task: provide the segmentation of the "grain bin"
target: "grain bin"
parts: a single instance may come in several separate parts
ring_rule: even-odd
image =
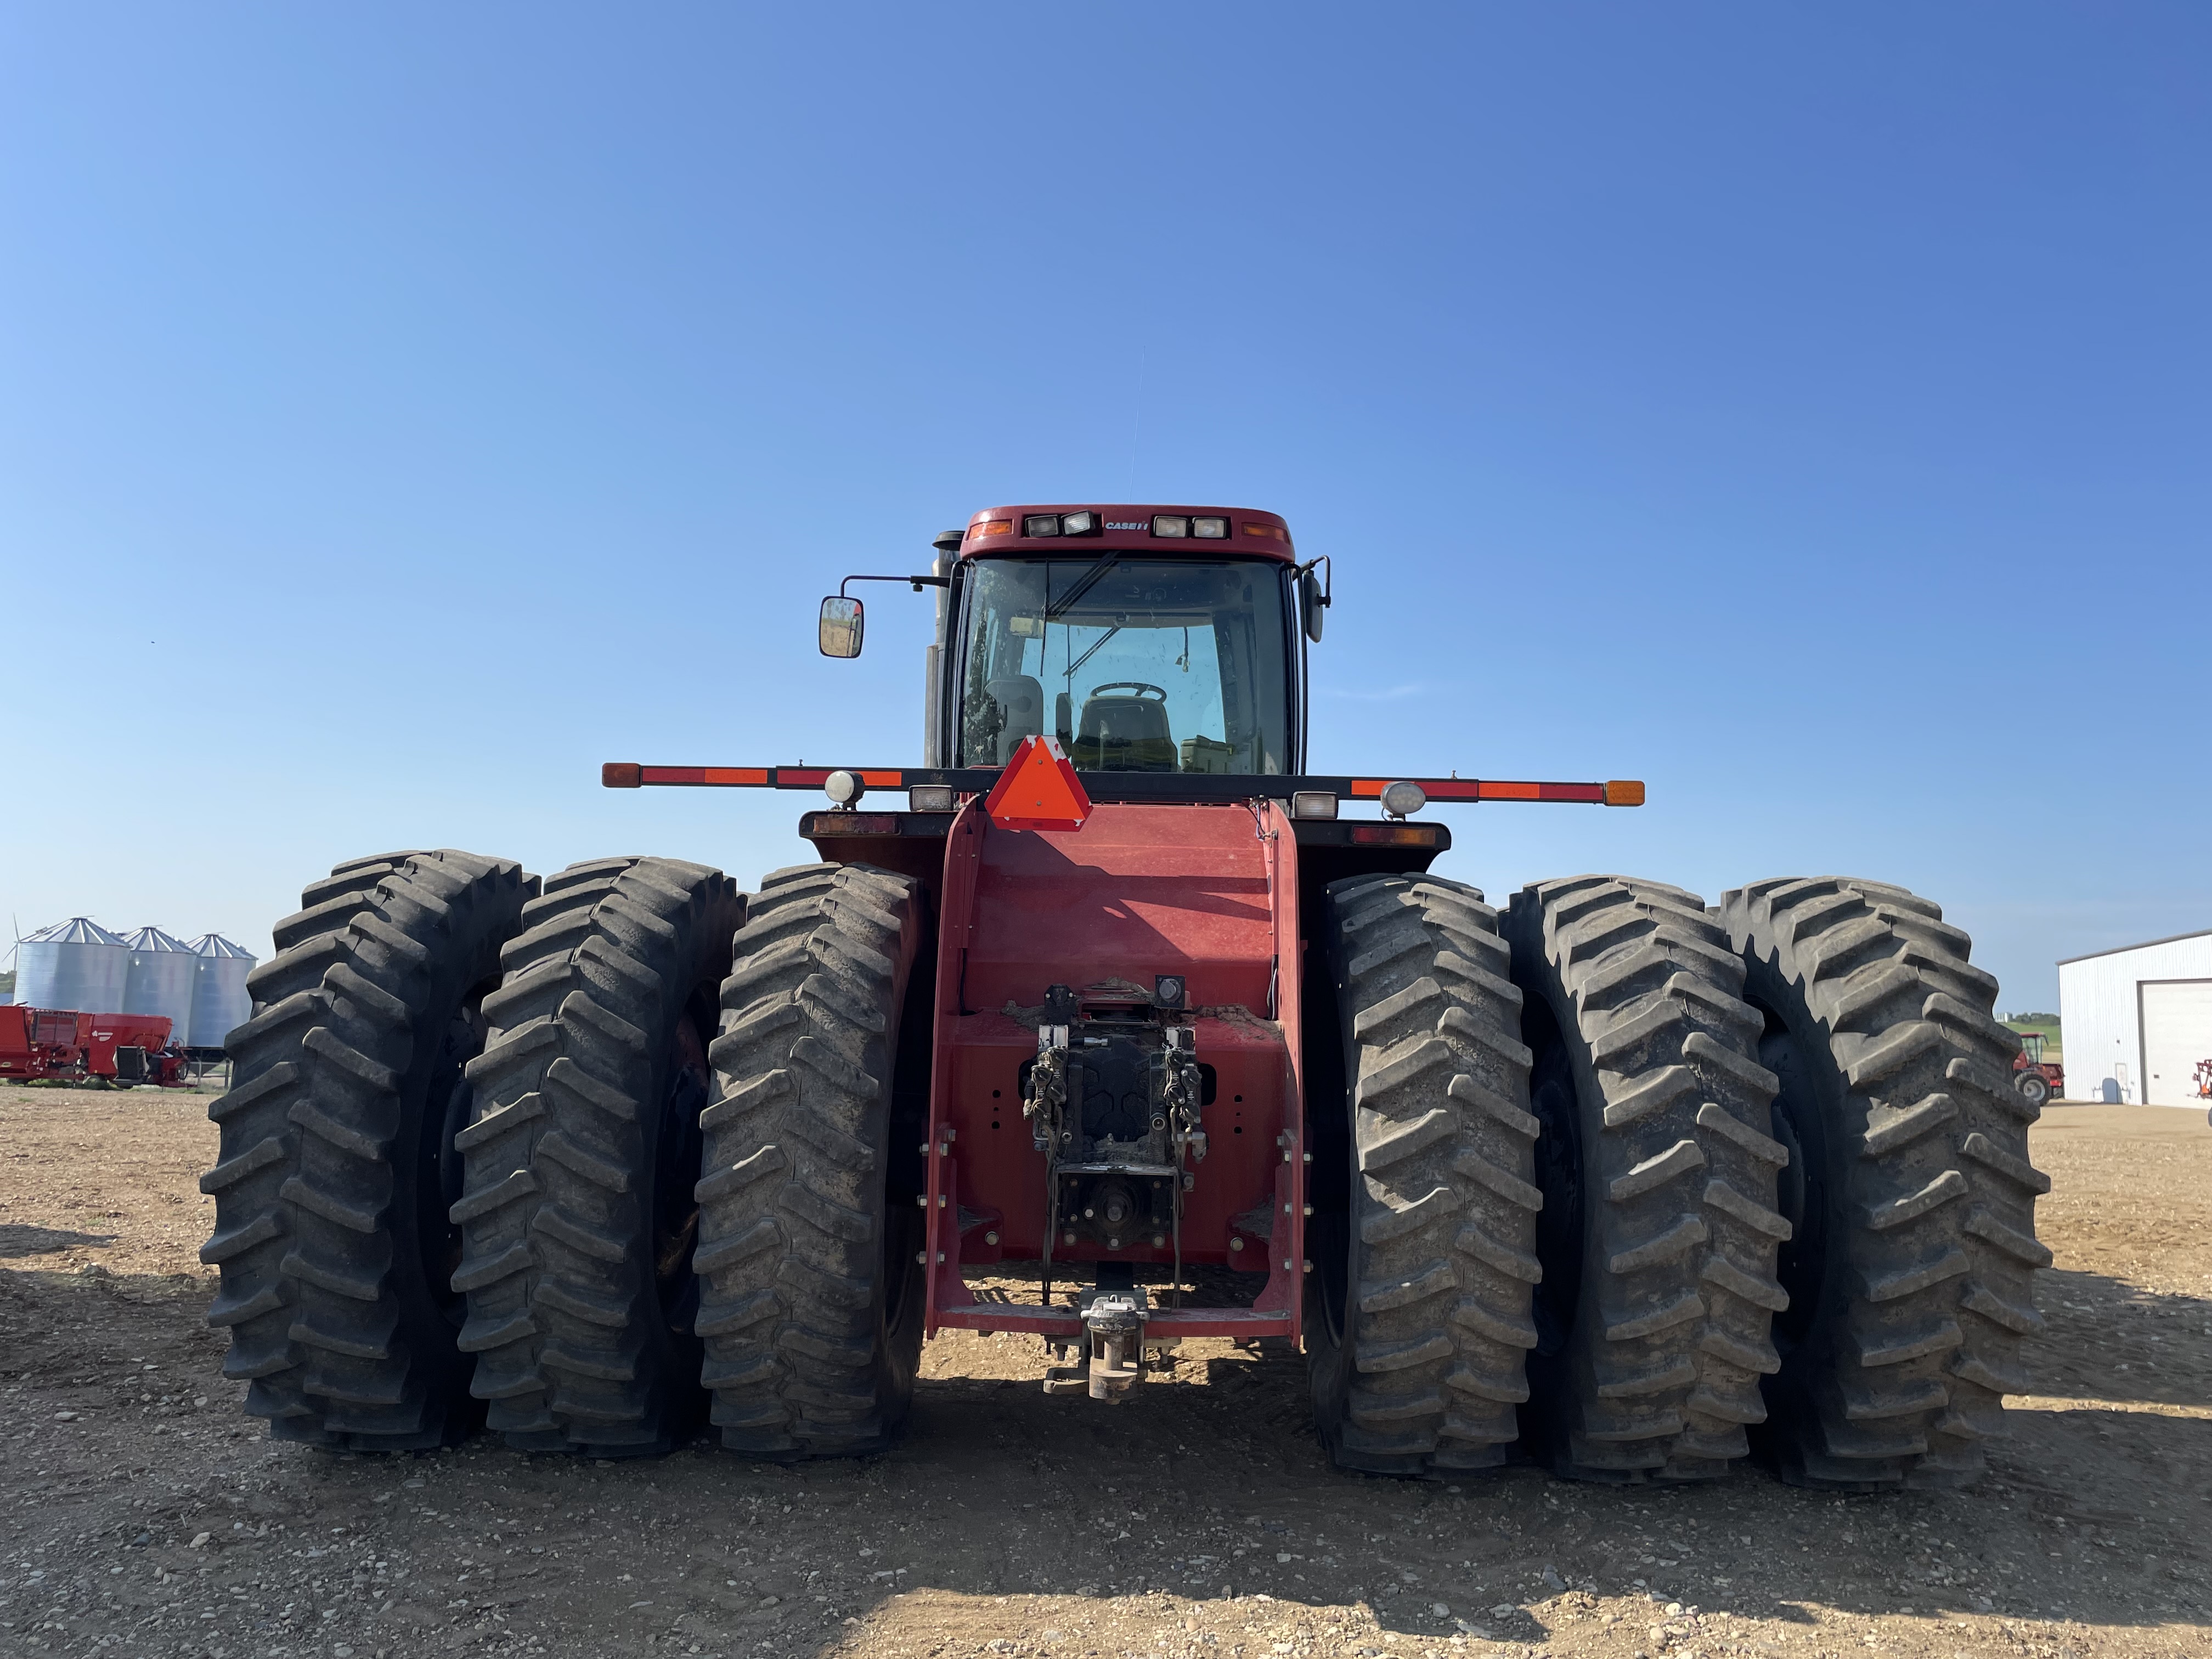
[[[244,1023],[252,1016],[252,1000],[246,982],[257,958],[219,934],[210,933],[193,941],[189,948],[196,957],[188,1046],[203,1048],[220,1048],[230,1031]]]
[[[20,943],[15,1000],[25,1006],[64,1011],[115,1013],[124,1012],[130,952],[121,939],[88,919],[79,916],[38,932]]]
[[[150,925],[125,936],[129,963],[122,1012],[164,1017],[171,1021],[170,1040],[181,1047],[187,1041],[198,959],[183,942]]]

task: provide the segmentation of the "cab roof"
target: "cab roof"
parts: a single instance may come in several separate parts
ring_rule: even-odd
[[[1188,505],[1061,503],[1012,505],[985,509],[974,514],[963,532],[960,558],[1016,553],[1057,553],[1079,558],[1092,550],[1139,550],[1158,556],[1218,557],[1231,553],[1296,562],[1287,523],[1278,514],[1256,509]]]

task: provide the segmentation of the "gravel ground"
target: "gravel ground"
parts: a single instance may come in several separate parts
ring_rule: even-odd
[[[339,1458],[267,1442],[220,1375],[222,1340],[200,1322],[214,1280],[194,1256],[212,1212],[195,1186],[215,1147],[203,1096],[0,1089],[0,1653],[233,1656],[503,1654],[1190,1656],[1646,1656],[2212,1655],[2212,1131],[2196,1113],[2137,1108],[2055,1107],[2033,1134],[2035,1159],[2057,1182],[2041,1214],[2059,1265],[2040,1282],[2051,1329],[2032,1356],[2042,1394],[2013,1399],[2014,1431],[1974,1492],[1848,1498],[1790,1490],[1754,1469],[1715,1486],[1569,1486],[1526,1468],[1455,1485],[1358,1479],[1328,1470],[1309,1430],[1301,1362],[1203,1342],[1119,1408],[1040,1394],[1042,1356],[1016,1339],[952,1335],[930,1346],[912,1431],[890,1456],[793,1471],[744,1464],[702,1445],[657,1462],[606,1463],[514,1454],[481,1440],[443,1455]]]

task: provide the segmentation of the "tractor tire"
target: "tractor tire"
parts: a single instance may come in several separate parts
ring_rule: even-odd
[[[1939,907],[1900,888],[1843,878],[1765,881],[1725,894],[1719,914],[1748,969],[1746,994],[1765,1022],[1759,1053],[1781,1079],[1772,1126],[1792,1155],[1782,1207],[1797,1228],[1780,1267],[1791,1305],[1774,1325],[1783,1366],[1767,1382],[1770,1451],[1787,1480],[1852,1490],[1965,1485],[1983,1470],[1983,1442],[2002,1432],[2002,1395],[2027,1390],[2020,1339],[2043,1325],[2033,1306],[2033,1273],[2052,1258],[2034,1237],[2033,1201],[2051,1183],[2027,1163],[2027,1127],[2039,1114],[2007,1077],[2019,1040],[1990,1015],[1997,982],[1968,962],[1968,936],[1942,921]]]
[[[754,901],[721,994],[721,1029],[710,1050],[719,1088],[706,1116],[696,1267],[712,1419],[727,1449],[770,1462],[866,1455],[887,1448],[909,1411],[918,1364],[924,1306],[919,1144],[927,1134],[932,974],[918,970],[929,931],[921,889],[914,879],[866,866],[810,865],[772,873]]]
[[[608,1458],[664,1454],[696,1431],[701,1407],[690,1257],[700,1116],[710,1092],[704,1041],[744,901],[729,878],[701,866],[655,858],[622,858],[574,865],[550,878],[503,954],[506,980],[483,1006],[491,1029],[483,1054],[470,1066],[475,1111],[457,1139],[465,1166],[465,1190],[451,1213],[464,1231],[465,1255],[453,1283],[468,1298],[460,1348],[477,1356],[472,1392],[489,1403],[488,1424],[521,1449],[574,1450]]]
[[[1753,1058],[1761,1019],[1740,997],[1743,967],[1698,898],[1679,889],[1626,878],[1591,876],[1529,885],[1510,902],[1504,921],[1515,981],[1527,994],[1522,1032],[1532,1051],[1531,1109],[1540,1122],[1537,1182],[1546,1198],[1536,1254],[1543,1267],[1522,1429],[1530,1449],[1565,1477],[1604,1481],[1716,1478],[1749,1451],[1745,1427],[1764,1419],[1759,1379],[1778,1364],[1767,1330],[1785,1299],[1775,1273],[1776,1245],[1790,1231],[1775,1202],[1782,1149],[1765,1133],[1776,1079]]]
[[[270,1419],[271,1437],[353,1451],[415,1450],[457,1443],[482,1414],[466,1390],[468,1363],[455,1346],[460,1311],[448,1284],[459,1249],[446,1210],[460,1188],[450,1144],[467,1095],[463,1067],[483,1044],[483,999],[499,981],[499,955],[538,884],[514,863],[453,851],[391,854],[342,865],[302,895],[302,910],[275,926],[276,955],[249,976],[253,1014],[227,1038],[233,1086],[210,1107],[220,1131],[219,1164],[199,1183],[216,1202],[216,1231],[200,1254],[221,1275],[209,1322],[231,1332],[225,1375],[250,1380],[245,1410]]]
[[[2023,1070],[2013,1073],[2013,1084],[2016,1091],[2027,1103],[2039,1113],[2050,1098],[2051,1091],[2049,1080],[2038,1073]]]
[[[1528,1307],[1536,1279],[1534,1153],[1537,1123],[1528,1109],[1528,1052],[1519,1038],[1521,1006],[1493,910],[1477,890],[1434,876],[1376,875],[1338,881],[1326,888],[1314,931],[1328,952],[1336,1006],[1311,1016],[1337,1020],[1346,1125],[1316,1125],[1310,1139],[1347,1164],[1344,1181],[1320,1182],[1310,1222],[1304,1325],[1316,1427],[1336,1464],[1350,1469],[1401,1475],[1502,1465],[1518,1434],[1515,1407],[1528,1396],[1523,1357],[1537,1339]]]

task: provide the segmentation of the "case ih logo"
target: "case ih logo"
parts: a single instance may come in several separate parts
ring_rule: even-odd
[[[1141,530],[1148,527],[1145,521],[1109,521],[1105,522],[1105,528],[1111,530]]]

